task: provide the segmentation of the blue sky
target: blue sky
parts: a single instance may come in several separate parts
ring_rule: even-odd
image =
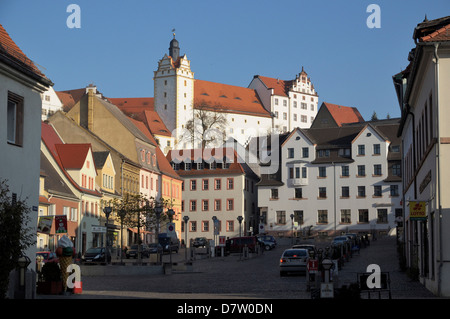
[[[174,27],[183,54],[187,55],[197,79],[247,87],[255,74],[288,80],[294,78],[304,67],[319,94],[319,103],[326,102],[357,107],[367,121],[375,110],[379,118],[398,117],[400,113],[391,77],[406,67],[408,53],[414,46],[412,35],[415,26],[426,17],[433,19],[450,15],[450,0],[369,0],[314,1],[292,0],[182,0],[162,1],[142,0],[0,0],[0,22],[18,45],[44,72],[54,83],[55,90],[65,90],[84,87],[90,83],[95,83],[104,95],[110,97],[153,97],[153,74],[160,59],[167,53]],[[70,29],[65,22],[70,14],[66,8],[73,3],[81,7],[81,29]],[[381,28],[368,28],[366,21],[371,12],[365,12],[372,2],[380,7]]]

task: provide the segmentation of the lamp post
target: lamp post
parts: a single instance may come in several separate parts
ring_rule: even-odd
[[[218,218],[215,216],[212,217],[213,225],[213,231],[214,247],[214,252],[213,256],[215,256],[216,252],[216,245],[217,247],[216,243],[217,237],[216,227],[218,222]]]
[[[108,229],[109,217],[112,211],[112,208],[108,206],[103,208],[103,212],[104,212],[106,217],[106,221],[105,228],[106,226],[105,241],[105,250],[104,254],[105,258],[105,264],[108,264],[108,252],[107,247]]]
[[[241,237],[241,225],[243,218],[242,216],[238,216],[237,219],[239,223],[239,237]],[[240,260],[242,257],[242,248],[241,246],[240,253]]]
[[[189,218],[188,216],[184,216],[183,218],[184,222],[185,238],[185,259],[187,263],[187,240],[188,224]]]
[[[293,232],[294,220],[294,214],[292,214],[290,215],[291,221],[291,232],[292,240],[292,244],[294,244],[294,236]]]
[[[238,216],[237,219],[239,223],[239,237],[241,237],[241,224],[243,220],[243,217],[242,216]]]
[[[121,243],[120,247],[121,253],[120,251],[121,259],[121,264],[123,264],[123,219],[125,218],[126,212],[122,207],[118,212],[119,217],[121,222]]]
[[[173,217],[175,213],[173,209],[168,209],[167,212],[167,214],[169,218],[170,226],[171,225],[173,221]],[[171,265],[172,263],[172,246],[171,248],[172,241],[171,243],[172,238],[170,238],[169,247],[170,263]],[[172,237],[171,235],[170,237]]]
[[[158,201],[155,206],[155,212],[157,220],[156,221],[157,223],[155,231],[155,239],[157,244],[159,244],[159,227],[160,217],[163,210],[160,203]],[[160,258],[159,249],[157,249],[157,260],[160,261]]]

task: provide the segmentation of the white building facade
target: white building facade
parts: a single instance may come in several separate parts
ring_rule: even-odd
[[[273,116],[273,127],[275,131],[279,133],[292,131],[295,127],[305,128],[309,128],[314,120],[318,110],[318,94],[306,72],[302,67],[302,71],[298,74],[294,80],[287,81],[263,76],[256,75],[248,86],[257,92],[264,106]]]
[[[398,125],[390,123],[384,127],[368,124],[326,129],[296,129],[288,135],[281,135],[279,173],[263,176],[258,185],[258,204],[260,215],[264,221],[266,232],[274,234],[295,234],[333,236],[343,232],[366,233],[386,233],[396,226],[395,216],[401,214],[401,173],[398,160],[390,161],[389,158],[395,158],[395,153],[400,156],[398,145],[393,145],[383,132],[392,132]]]
[[[450,117],[448,107],[450,100],[448,88],[450,84],[450,18],[447,17],[429,21],[425,20],[417,25],[413,35],[416,45],[409,55],[410,64],[406,69],[393,77],[402,113],[402,118],[400,130],[402,140],[404,187],[404,226],[403,239],[406,268],[415,273],[422,284],[437,296],[450,296],[450,236],[447,230],[450,229],[450,198],[449,193],[450,185],[448,179],[450,172],[447,164],[450,157],[450,130],[448,124]],[[418,205],[422,207],[419,211],[415,209]]]

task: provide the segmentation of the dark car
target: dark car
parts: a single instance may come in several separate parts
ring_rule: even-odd
[[[151,245],[150,243],[148,247],[149,249],[149,254],[154,254],[159,253],[160,255],[163,251],[163,249],[161,245],[156,243],[151,243]]]
[[[158,241],[161,246],[162,246],[164,254],[165,253],[172,253],[174,250],[177,254],[178,252],[180,243],[179,242],[178,238],[167,233],[160,233],[158,236]]]
[[[138,258],[138,253],[139,245],[135,244],[137,245],[132,245],[127,249],[126,254],[126,258]],[[150,250],[148,246],[144,244],[141,244],[141,258],[149,257],[150,253]]]
[[[89,248],[83,255],[80,261],[84,264],[95,264],[99,263],[106,264],[105,259],[105,248],[103,247],[97,247],[93,248]],[[111,254],[109,250],[107,250],[106,257],[107,262],[110,263],[111,261]]]
[[[258,241],[261,246],[264,247],[265,250],[270,250],[274,248],[275,248],[276,244],[275,242],[270,240],[266,240],[265,236],[261,237],[258,237]]]
[[[193,247],[205,247],[207,244],[207,239],[204,237],[198,237],[194,239],[193,243]]]

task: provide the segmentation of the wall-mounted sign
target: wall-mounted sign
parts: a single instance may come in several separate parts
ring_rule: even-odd
[[[414,202],[412,200],[409,204],[410,214],[410,220],[424,220],[427,218],[426,209],[426,202],[424,201],[418,201]]]

